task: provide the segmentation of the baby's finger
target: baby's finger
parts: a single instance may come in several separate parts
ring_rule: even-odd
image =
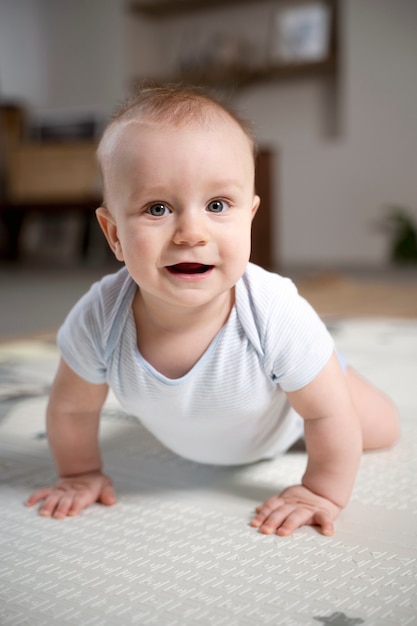
[[[72,504],[74,493],[63,491],[59,489],[51,491],[50,495],[46,499],[44,503],[39,510],[39,514],[44,517],[53,517],[56,519],[61,519],[67,516]]]
[[[294,505],[283,505],[270,513],[261,524],[259,527],[260,531],[264,534],[271,534],[276,532],[276,531],[288,517],[294,509]]]
[[[73,506],[74,501],[76,497],[73,492],[64,492],[59,498],[58,502],[56,504],[55,509],[51,515],[56,519],[62,519],[68,516]]]
[[[252,527],[259,527],[271,514],[274,511],[285,505],[285,501],[277,495],[270,498],[256,508],[256,515],[253,519],[251,523]]]
[[[301,508],[296,508],[278,525],[276,529],[276,533],[280,536],[288,536],[292,534],[296,529],[301,527],[305,525],[311,524],[312,520],[312,513],[309,509]]]
[[[51,490],[50,494],[46,497],[44,502],[39,509],[39,514],[43,517],[51,517],[54,513],[60,499],[61,495],[55,491]]]
[[[258,528],[262,527],[269,518],[271,513],[267,514],[259,514],[254,517],[250,522],[250,526],[254,528]]]
[[[261,527],[268,518],[269,518],[273,511],[273,509],[261,506],[256,509],[258,511],[256,516],[254,516],[250,523],[251,527],[257,528]]]
[[[255,508],[256,512],[262,514],[268,515],[272,511],[283,504],[284,500],[278,495],[274,495],[269,498],[260,505]]]
[[[314,515],[313,523],[316,525],[321,527],[321,531],[323,535],[328,536],[332,536],[334,533],[334,525],[332,520],[328,514],[324,512],[319,512]]]
[[[99,497],[99,502],[104,505],[110,506],[116,503],[116,498],[114,489],[112,485],[108,483],[103,489]]]
[[[66,516],[76,516],[81,513],[82,510],[86,508],[93,503],[94,499],[88,492],[82,492],[80,493],[76,493],[72,498],[70,506],[67,511]]]
[[[35,492],[29,497],[25,503],[25,507],[26,506],[30,507],[36,504],[42,500],[44,500],[51,494],[52,490],[51,488],[44,488]]]

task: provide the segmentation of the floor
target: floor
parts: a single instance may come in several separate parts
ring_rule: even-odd
[[[39,517],[35,510],[22,506],[29,492],[52,481],[54,473],[44,434],[44,416],[48,390],[58,360],[54,345],[47,341],[14,341],[0,345],[0,504],[1,510],[0,561],[0,625],[5,626],[149,626],[313,626],[318,623],[336,626],[415,626],[417,622],[417,494],[414,483],[417,472],[417,399],[415,388],[417,353],[417,320],[357,319],[332,321],[331,328],[338,345],[364,374],[388,391],[397,403],[402,417],[402,440],[393,449],[364,455],[351,502],[338,519],[334,537],[328,539],[309,527],[299,530],[291,537],[264,536],[247,526],[255,505],[282,487],[300,479],[307,458],[301,448],[275,460],[232,469],[199,465],[177,458],[153,439],[139,424],[121,412],[114,398],[110,398],[102,415],[101,443],[106,470],[114,480],[119,500],[115,507],[92,506],[77,518],[57,522]]]
[[[417,268],[392,268],[381,271],[324,271],[312,273],[305,272],[294,273],[293,277],[302,294],[322,316],[340,317],[363,316],[380,316],[410,318],[417,319]]]
[[[163,448],[134,420],[123,414],[111,395],[103,413],[100,435],[106,469],[115,482],[119,500],[111,509],[93,505],[79,517],[59,522],[44,519],[22,505],[29,492],[53,480],[54,472],[45,437],[44,424],[45,405],[58,357],[53,341],[55,329],[73,302],[104,272],[102,267],[31,269],[26,268],[1,269],[0,374],[0,620],[0,626],[199,626],[313,626],[320,623],[335,626],[417,626],[417,411],[416,377],[417,351],[417,283],[414,272],[377,274],[294,272],[293,277],[302,292],[325,317],[338,346],[364,375],[386,390],[398,404],[402,420],[402,439],[393,449],[364,455],[351,502],[337,521],[335,537],[327,538],[310,528],[301,529],[290,538],[266,537],[247,526],[255,505],[287,484],[298,481],[305,467],[306,453],[298,448],[275,460],[233,469],[204,466],[184,461]]]
[[[32,268],[25,266],[9,266],[0,268],[0,291],[1,295],[0,306],[0,341],[45,333],[53,333],[62,321],[71,307],[96,279],[97,280],[108,271],[114,271],[114,266],[94,267],[66,267],[48,268],[38,267]]]

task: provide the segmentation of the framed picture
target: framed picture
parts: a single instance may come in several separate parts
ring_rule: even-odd
[[[325,60],[329,53],[332,17],[330,5],[323,1],[309,1],[305,0],[297,3],[284,3],[274,11],[270,44],[270,61],[275,63],[314,62]]]

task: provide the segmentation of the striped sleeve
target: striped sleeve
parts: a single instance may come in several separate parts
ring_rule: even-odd
[[[334,342],[324,323],[308,302],[300,296],[293,282],[276,274],[266,272],[255,267],[250,281],[252,285],[252,305],[255,309],[256,322],[258,326],[266,374],[285,391],[296,391],[311,382],[325,366],[334,351]]]
[[[125,268],[114,274],[106,276],[92,286],[88,292],[80,299],[70,312],[59,330],[57,338],[58,346],[64,359],[77,374],[88,382],[99,384],[106,382],[108,365],[112,350],[122,330],[129,312],[129,305],[135,286]]]
[[[322,321],[308,302],[299,295],[294,287],[293,293],[289,295],[281,315],[276,317],[275,311],[271,310],[270,322],[273,336],[277,336],[276,342],[281,348],[275,352],[272,345],[273,360],[271,368],[271,375],[284,391],[295,391],[307,385],[319,374],[330,358],[334,350],[334,342]]]
[[[73,371],[86,381],[96,384],[103,384],[106,380],[106,369],[104,354],[101,310],[98,284],[94,284],[91,288],[74,306],[67,316],[57,335],[57,343],[63,358]]]

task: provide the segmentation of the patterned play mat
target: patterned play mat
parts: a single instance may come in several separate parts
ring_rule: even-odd
[[[364,455],[351,503],[337,521],[335,537],[327,538],[306,527],[289,538],[261,535],[247,525],[256,504],[284,486],[300,479],[305,463],[305,452],[297,449],[276,460],[232,469],[202,466],[182,460],[163,448],[134,420],[124,415],[111,397],[103,413],[101,436],[105,468],[114,480],[120,502],[110,509],[95,505],[78,517],[59,521],[42,518],[22,505],[30,490],[49,483],[54,475],[44,433],[44,414],[48,391],[59,358],[54,345],[44,341],[14,342],[0,346],[0,626],[127,626],[133,624],[141,626],[312,626],[322,624],[337,626],[417,626],[417,320],[349,319],[329,324],[338,345],[355,367],[394,397],[402,417],[402,440],[393,450]]]

